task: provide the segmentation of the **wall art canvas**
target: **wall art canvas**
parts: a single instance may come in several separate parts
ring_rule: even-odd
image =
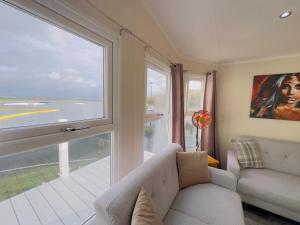
[[[251,106],[250,117],[259,118],[276,119],[287,120],[300,121],[300,72],[298,73],[272,74],[273,75],[260,75],[254,76],[252,93]]]

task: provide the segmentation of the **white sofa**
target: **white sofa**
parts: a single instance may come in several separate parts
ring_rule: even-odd
[[[166,225],[244,225],[244,218],[240,196],[236,192],[236,178],[232,173],[214,168],[209,168],[212,183],[195,185],[179,191],[178,177],[176,159],[176,152],[183,150],[178,144],[172,144],[164,151],[156,155],[126,176],[103,195],[97,199],[95,203],[97,225],[130,225],[132,212],[140,189],[143,186],[153,201],[155,209]]]
[[[261,149],[262,155],[265,165],[265,169],[245,169],[241,170],[235,153],[232,149],[228,151],[227,166],[227,170],[233,172],[236,176],[238,180],[237,189],[241,197],[243,202],[250,204],[288,218],[298,222],[300,222],[300,143],[261,138],[249,137],[257,139]],[[249,138],[247,135],[243,137]]]

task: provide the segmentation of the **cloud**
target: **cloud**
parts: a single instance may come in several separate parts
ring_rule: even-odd
[[[49,74],[49,78],[52,80],[60,80],[61,79],[61,75],[57,72],[53,72]]]
[[[51,72],[48,76],[50,80],[57,81],[62,81],[68,83],[74,83],[81,84],[92,87],[96,87],[97,86],[97,82],[94,80],[90,79],[86,79],[80,75],[80,72],[76,70],[72,69],[68,69],[61,72]]]
[[[93,80],[87,80],[86,82],[89,86],[94,87],[96,87],[97,86],[95,81]]]
[[[0,71],[3,72],[15,72],[17,69],[17,67],[11,66],[0,65]]]
[[[194,90],[200,90],[202,85],[201,81],[190,81],[189,84],[189,89]]]
[[[5,4],[0,4],[0,15],[1,41],[6,44],[0,46],[0,96],[9,96],[42,97],[52,99],[98,100],[103,98],[103,90],[104,86],[103,73],[103,63],[104,49],[90,41],[80,37],[37,18],[25,13]]]
[[[148,69],[147,72],[147,81],[148,85],[147,92],[148,95],[155,94],[159,94],[166,91],[167,78],[165,75],[158,72],[154,70],[150,69]]]
[[[42,35],[35,37],[28,34],[22,34],[18,36],[14,35],[14,40],[20,43],[23,43],[28,49],[29,47],[33,50],[38,50],[47,51],[55,53],[59,51],[59,49],[54,45],[50,42],[46,40],[44,40]]]

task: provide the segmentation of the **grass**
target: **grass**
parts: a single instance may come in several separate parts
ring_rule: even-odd
[[[0,173],[0,201],[2,201],[17,195],[35,187],[59,177],[59,165],[49,165],[47,166],[42,166],[33,168],[29,168],[20,170],[13,172],[4,172]],[[71,172],[90,163],[88,160],[83,162],[74,162],[70,164]]]

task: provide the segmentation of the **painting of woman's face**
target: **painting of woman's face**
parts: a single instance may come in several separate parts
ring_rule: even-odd
[[[288,73],[284,74],[264,75],[254,76],[253,85],[253,89],[251,102],[251,106],[250,117],[259,118],[277,119],[288,120],[295,120],[300,121],[300,73]]]
[[[283,97],[283,102],[289,104],[294,104],[299,101],[300,101],[300,82],[297,76],[291,76],[284,80],[281,86],[280,90]]]

